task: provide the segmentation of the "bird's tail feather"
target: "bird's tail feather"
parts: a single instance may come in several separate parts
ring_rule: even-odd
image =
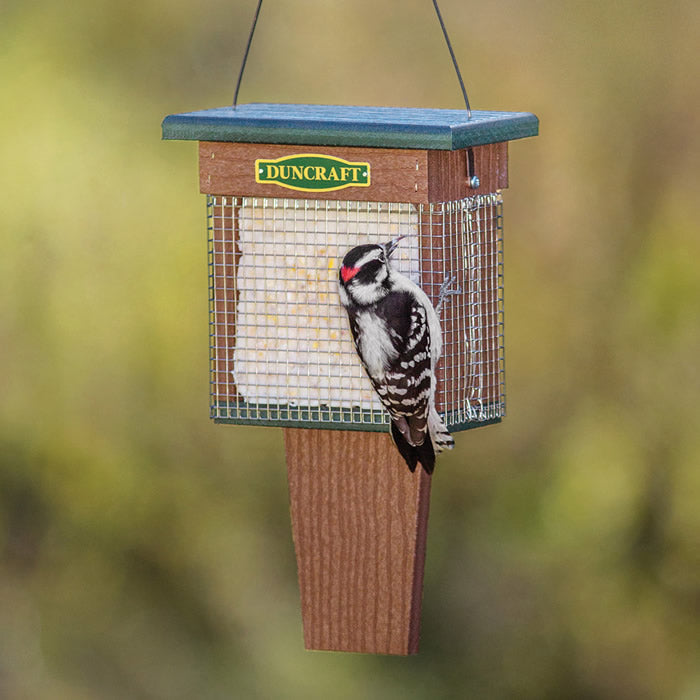
[[[430,437],[427,433],[425,439],[421,445],[414,446],[409,443],[396,425],[392,420],[391,427],[391,434],[394,442],[399,452],[406,462],[411,472],[414,472],[418,463],[420,463],[427,474],[433,474],[435,463],[435,451]]]
[[[434,408],[432,408],[428,418],[428,432],[434,446],[435,452],[439,453],[447,449],[452,449],[455,443],[453,439],[440,416]]]

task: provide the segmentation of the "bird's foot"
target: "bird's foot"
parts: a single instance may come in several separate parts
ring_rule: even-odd
[[[462,290],[456,283],[458,279],[456,275],[448,275],[443,282],[438,293],[438,300],[435,309],[437,314],[439,315],[445,300],[448,296],[460,294]]]

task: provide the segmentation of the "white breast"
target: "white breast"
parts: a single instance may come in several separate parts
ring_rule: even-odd
[[[384,376],[386,369],[392,361],[396,359],[397,354],[393,347],[388,328],[384,321],[371,312],[359,312],[356,317],[359,333],[359,353],[370,375],[376,380],[381,380]]]

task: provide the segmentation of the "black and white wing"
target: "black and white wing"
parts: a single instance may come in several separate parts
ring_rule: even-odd
[[[416,297],[406,292],[391,292],[369,312],[350,315],[351,329],[358,353],[377,395],[392,419],[392,435],[400,452],[412,470],[419,461],[430,474],[434,465],[434,450],[431,441],[427,440],[434,388],[434,369],[432,360],[430,326],[427,320],[428,310]],[[389,348],[388,352],[381,352],[380,348]],[[373,345],[369,338],[379,340]]]

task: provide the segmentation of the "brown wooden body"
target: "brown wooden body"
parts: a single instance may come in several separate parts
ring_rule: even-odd
[[[480,188],[472,189],[467,186],[467,164],[466,151],[429,151],[425,150],[303,146],[217,142],[200,142],[200,189],[203,194],[269,197],[300,199],[323,199],[424,204],[454,200],[476,194],[483,194],[507,188],[507,142],[474,147],[474,169],[480,180]],[[255,182],[255,159],[273,159],[302,153],[331,155],[353,161],[367,161],[371,164],[372,180],[370,187],[355,187],[329,192],[306,192],[287,189],[274,184],[264,184]]]
[[[410,655],[418,651],[421,603],[431,479],[420,468],[411,474],[387,434],[370,432],[285,428],[285,437],[292,523],[299,575],[305,645],[310,649]],[[478,190],[467,186],[467,151],[440,151],[200,142],[200,186],[203,194],[298,199],[328,199],[429,204],[493,192],[507,187],[507,142],[474,147],[474,171],[481,181]],[[291,191],[277,185],[255,183],[254,163],[257,158],[271,159],[299,153],[319,153],[372,164],[371,186],[324,193]],[[423,286],[434,304],[443,276],[440,267],[432,263],[433,235],[430,214],[423,214]],[[216,332],[235,334],[222,312],[237,301],[231,292],[215,311]],[[233,346],[217,349],[216,362],[228,376]],[[232,247],[224,264],[224,244],[212,253],[221,257],[225,276],[236,273]],[[446,336],[461,330],[447,326]],[[437,401],[441,404],[445,394],[438,390]],[[450,375],[450,368],[444,368],[440,376]]]
[[[387,434],[328,430],[286,429],[285,434],[293,534],[297,557],[305,644],[308,649],[406,655],[418,652],[422,588],[431,479],[422,470],[410,473]]]

